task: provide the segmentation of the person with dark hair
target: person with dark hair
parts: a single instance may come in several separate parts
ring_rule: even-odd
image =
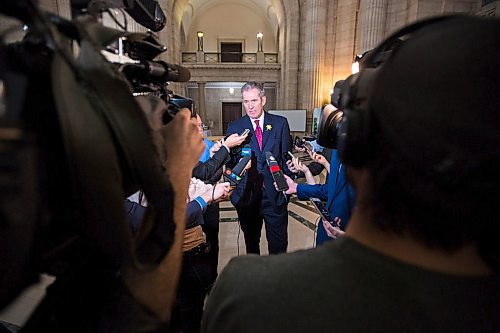
[[[389,332],[500,332],[500,281],[499,270],[500,192],[500,19],[459,15],[432,18],[401,29],[377,47],[365,61],[367,65],[344,82],[341,103],[344,115],[335,138],[338,150],[349,180],[356,190],[356,205],[344,236],[313,249],[269,257],[246,256],[233,258],[220,275],[207,302],[201,332],[362,332],[366,331]],[[402,41],[381,61],[377,61],[394,39],[402,37]]]
[[[282,193],[276,191],[273,185],[273,178],[266,161],[266,153],[270,152],[275,158],[280,168],[286,173],[291,174],[283,159],[283,154],[289,151],[291,147],[289,126],[286,118],[265,112],[264,107],[267,102],[263,85],[257,82],[247,82],[241,88],[243,103],[247,115],[230,123],[228,129],[228,134],[241,133],[245,130],[249,129],[249,143],[252,153],[251,167],[238,185],[231,196],[231,201],[236,208],[239,220],[244,234],[247,253],[260,254],[260,241],[262,226],[264,221],[269,254],[274,254],[286,252],[288,244],[288,216],[287,211],[288,197]],[[227,165],[231,168],[236,164],[241,156],[233,156],[231,161]]]

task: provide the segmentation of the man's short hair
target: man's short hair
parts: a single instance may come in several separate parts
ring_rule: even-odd
[[[255,81],[251,81],[244,84],[241,89],[241,93],[244,93],[242,92],[247,91],[253,89],[257,89],[259,92],[259,97],[263,97],[265,95],[265,91],[263,86],[264,85],[260,83]]]
[[[500,124],[500,19],[459,16],[420,28],[399,45],[380,69],[369,98],[370,124],[370,144],[375,152],[366,164],[371,176],[369,197],[366,204],[373,213],[373,221],[380,229],[397,234],[408,234],[421,240],[430,246],[453,250],[468,244],[486,244],[489,237],[497,238],[500,222]]]

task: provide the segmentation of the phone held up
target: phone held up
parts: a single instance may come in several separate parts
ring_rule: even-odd
[[[333,217],[331,216],[323,203],[319,198],[311,197],[310,200],[312,202],[322,219],[328,221],[331,225],[335,227],[339,227],[335,222]]]

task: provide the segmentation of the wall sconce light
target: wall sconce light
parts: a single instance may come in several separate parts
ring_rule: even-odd
[[[204,33],[202,31],[198,31],[197,33],[198,41],[198,51],[203,51],[203,39]]]
[[[257,52],[263,52],[263,34],[262,32],[258,32],[257,35],[257,39],[258,45],[257,43],[258,49],[257,47]]]
[[[352,63],[351,69],[351,73],[354,74],[358,73],[359,71],[359,61],[356,61]]]
[[[229,93],[232,97],[234,94],[234,88],[230,87],[232,88],[229,88]]]

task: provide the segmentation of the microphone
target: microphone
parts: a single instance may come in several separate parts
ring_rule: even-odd
[[[236,186],[240,182],[242,178],[241,177],[244,171],[244,169],[247,164],[250,160],[252,156],[245,156],[241,158],[241,159],[234,167],[233,169],[226,168],[226,169],[223,175],[225,180],[229,182],[231,187],[232,186]]]
[[[275,158],[272,154],[271,152],[265,152],[266,160],[266,161],[268,165],[274,181],[275,181],[278,189],[278,191],[285,191],[289,189],[289,188],[283,173],[280,168]]]
[[[190,80],[191,74],[188,69],[179,65],[167,63],[163,61],[155,61],[141,60],[141,63],[128,63],[120,66],[120,70],[130,79],[134,79],[138,77],[145,79],[158,79],[163,82],[169,81],[178,82],[186,82]]]
[[[249,156],[251,157],[251,149],[249,145],[250,144],[246,144],[242,149],[241,154],[242,157]]]

